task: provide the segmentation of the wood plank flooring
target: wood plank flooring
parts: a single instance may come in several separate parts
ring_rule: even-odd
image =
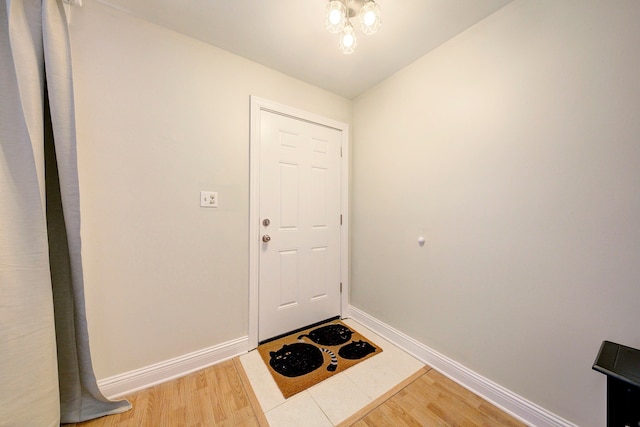
[[[66,427],[137,427],[143,426],[164,427],[251,426],[268,426],[267,421],[260,408],[239,360],[235,358],[178,379],[146,389],[126,397],[133,405],[133,409],[127,412],[77,424],[65,424]],[[375,401],[340,426],[358,427],[391,426],[498,426],[521,427],[525,425],[427,366],[423,373],[415,376],[398,391]]]

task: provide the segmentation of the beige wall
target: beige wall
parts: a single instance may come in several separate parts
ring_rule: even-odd
[[[354,102],[352,192],[352,304],[512,391],[583,427],[605,425],[605,376],[590,370],[602,340],[607,339],[640,348],[640,55],[640,1],[613,1],[516,1],[366,93]],[[423,234],[427,243],[422,249],[416,239]]]
[[[92,1],[72,10],[71,37],[76,90],[83,241],[87,306],[93,358],[99,380],[248,335],[248,305],[249,96],[255,95],[345,122],[351,122],[351,102],[227,52],[127,16]],[[219,209],[199,208],[199,190],[219,191]]]

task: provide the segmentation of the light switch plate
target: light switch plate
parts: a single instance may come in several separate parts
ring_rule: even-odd
[[[201,191],[200,194],[200,206],[202,207],[217,208],[218,206],[218,194],[217,192],[205,191]]]

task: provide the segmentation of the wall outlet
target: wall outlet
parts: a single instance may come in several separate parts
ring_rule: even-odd
[[[217,208],[218,206],[218,194],[217,192],[205,191],[201,191],[200,194],[200,206],[203,207]]]

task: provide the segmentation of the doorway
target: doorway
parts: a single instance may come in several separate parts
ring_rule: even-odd
[[[349,125],[255,97],[251,97],[250,233],[249,346],[254,349],[260,341],[336,316],[345,316],[348,302],[348,127]]]

